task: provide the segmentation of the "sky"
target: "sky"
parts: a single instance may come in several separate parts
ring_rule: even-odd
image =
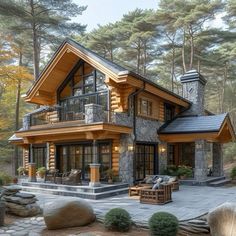
[[[107,24],[108,23],[113,23],[121,19],[123,15],[137,8],[146,9],[156,9],[158,5],[158,0],[72,0],[76,3],[81,6],[88,6],[81,16],[79,16],[73,19],[73,21],[87,25],[87,31],[90,31],[95,28],[99,28],[97,26],[98,24],[103,25]]]

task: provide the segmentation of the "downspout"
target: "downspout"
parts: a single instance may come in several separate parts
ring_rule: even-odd
[[[134,165],[133,166],[133,177],[135,177],[134,174],[135,176],[135,171],[134,169],[135,165],[136,149],[136,138],[137,140],[136,133],[136,99],[135,99],[138,94],[145,90],[145,88],[146,82],[143,82],[143,87],[132,93],[128,96],[128,101],[130,105],[131,98],[133,98],[133,133],[134,137],[133,142],[133,158],[134,162],[133,160]],[[130,116],[130,113],[129,114]]]

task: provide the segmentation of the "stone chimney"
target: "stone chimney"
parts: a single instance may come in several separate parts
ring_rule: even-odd
[[[187,115],[204,115],[204,95],[205,85],[207,81],[204,78],[200,73],[195,70],[192,70],[187,72],[180,78],[183,88],[183,97],[192,102],[192,106],[189,110],[184,113]]]

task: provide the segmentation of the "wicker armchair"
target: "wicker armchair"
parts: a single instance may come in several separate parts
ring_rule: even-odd
[[[160,188],[158,189],[142,189],[140,195],[140,203],[155,204],[165,204],[172,201],[172,185],[170,184],[160,184]]]
[[[45,175],[44,182],[49,181],[55,183],[57,175],[58,175],[59,171],[58,169],[53,169],[49,170],[46,170]]]
[[[73,169],[71,171],[64,174],[63,174],[61,182],[62,182],[62,184],[72,185],[76,185],[81,184],[81,170]]]

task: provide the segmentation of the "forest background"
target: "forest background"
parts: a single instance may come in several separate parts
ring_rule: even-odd
[[[138,73],[176,93],[181,95],[182,91],[179,79],[182,74],[191,69],[197,69],[207,80],[205,96],[205,108],[215,114],[229,112],[236,131],[236,13],[236,0],[163,0],[157,1],[156,9],[143,10],[139,9],[129,12],[119,21],[100,26],[88,33],[85,25],[70,20],[86,11],[86,6],[80,6],[70,0],[0,0],[0,169],[10,171],[11,161],[18,160],[21,155],[21,150],[9,144],[8,139],[15,131],[21,128],[23,115],[35,109],[35,105],[28,104],[24,102],[23,96],[38,77],[41,71],[62,41],[67,37],[72,38],[101,55]],[[225,163],[233,163],[236,159],[236,145],[232,143],[224,146]],[[223,22],[222,27],[214,27],[215,17],[221,18]]]

